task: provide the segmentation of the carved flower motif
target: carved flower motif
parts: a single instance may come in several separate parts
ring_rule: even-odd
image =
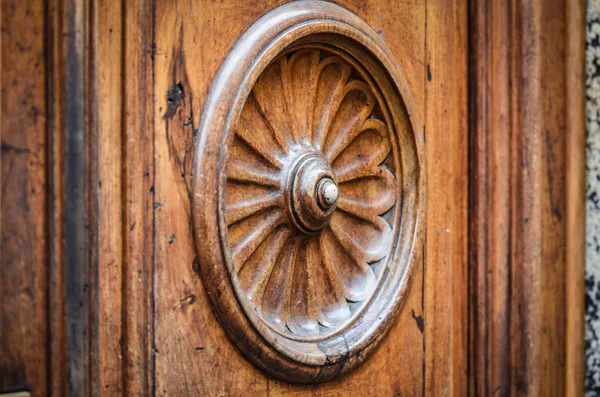
[[[397,199],[397,183],[393,170],[390,138],[383,114],[371,87],[358,70],[345,60],[324,50],[305,49],[277,58],[260,76],[245,104],[237,123],[228,159],[225,210],[234,285],[239,298],[248,300],[267,325],[280,333],[299,339],[324,337],[344,327],[364,308],[377,287],[384,272],[392,238],[393,207]]]

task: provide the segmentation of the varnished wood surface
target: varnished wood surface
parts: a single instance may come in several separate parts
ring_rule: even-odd
[[[125,10],[113,17],[122,17],[124,33],[122,66],[123,70],[123,127],[121,140],[124,144],[123,161],[124,178],[122,182],[124,210],[123,231],[124,254],[123,261],[123,302],[122,321],[124,342],[122,346],[124,371],[123,380],[124,393],[130,395],[151,395],[154,389],[154,364],[153,355],[157,353],[154,348],[153,329],[155,322],[153,297],[160,285],[154,277],[154,270],[156,266],[156,220],[154,211],[159,210],[155,193],[156,158],[153,151],[156,144],[156,122],[153,117],[154,81],[153,65],[155,32],[152,22],[156,17],[152,12],[152,1],[128,1],[122,3]],[[176,217],[183,221],[185,215],[181,214]],[[103,27],[99,23],[98,30]]]

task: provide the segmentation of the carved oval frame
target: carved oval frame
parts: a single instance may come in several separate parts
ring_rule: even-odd
[[[233,343],[251,362],[277,378],[296,383],[311,383],[329,380],[349,371],[364,361],[389,330],[408,291],[416,263],[420,260],[423,236],[422,224],[425,204],[424,139],[409,93],[408,86],[398,64],[379,36],[360,18],[340,6],[322,1],[298,1],[275,8],[255,22],[238,40],[224,61],[214,80],[206,100],[196,140],[193,182],[193,227],[201,277],[215,316]],[[386,270],[378,289],[362,314],[342,333],[318,342],[306,342],[287,339],[256,320],[237,297],[227,265],[231,257],[223,221],[223,201],[225,182],[225,167],[231,135],[248,96],[259,76],[278,55],[293,46],[297,47],[309,43],[326,45],[348,54],[370,73],[384,100],[393,123],[391,135],[400,149],[400,183],[398,219]]]

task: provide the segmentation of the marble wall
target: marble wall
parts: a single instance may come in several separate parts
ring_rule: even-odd
[[[587,201],[586,252],[586,374],[585,382],[586,390],[586,397],[600,396],[600,0],[589,0],[587,12],[586,84],[587,103],[586,107],[587,125],[586,165],[587,171],[586,197]]]

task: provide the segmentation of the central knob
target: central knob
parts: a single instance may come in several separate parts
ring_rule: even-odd
[[[338,188],[336,184],[330,178],[324,177],[319,183],[317,189],[317,195],[318,201],[322,208],[326,210],[332,207],[336,203],[338,196]]]
[[[288,210],[294,223],[299,230],[309,234],[317,233],[327,225],[336,207],[339,191],[335,181],[334,174],[329,164],[319,152],[310,152],[299,157],[294,163],[290,170],[287,191]]]

